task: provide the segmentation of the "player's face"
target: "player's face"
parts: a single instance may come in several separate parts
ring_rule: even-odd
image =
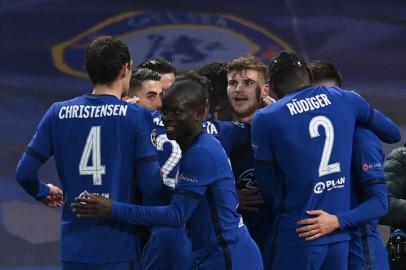
[[[165,74],[161,74],[161,82],[163,91],[165,91],[167,89],[175,82],[176,78],[174,73],[163,73]]]
[[[165,128],[168,139],[177,141],[181,140],[186,137],[192,129],[192,113],[184,104],[180,103],[171,105],[167,105],[164,103],[162,107],[162,118]]]
[[[234,71],[229,72],[227,75],[228,84],[227,89],[228,98],[232,107],[234,112],[238,118],[245,118],[253,115],[260,106],[261,96],[266,95],[264,87],[265,84],[261,74],[257,71],[252,69],[247,69],[240,72]]]
[[[139,99],[139,104],[144,107],[151,110],[160,110],[162,105],[162,85],[160,81],[149,80],[142,82],[142,87],[140,88],[142,89],[137,92],[137,96],[140,100]]]
[[[196,116],[196,111],[189,109],[187,105],[183,101],[173,100],[164,99],[162,109],[163,121],[165,128],[167,136],[170,140],[175,140],[179,143],[183,139],[191,135],[196,127],[195,123],[197,122]]]

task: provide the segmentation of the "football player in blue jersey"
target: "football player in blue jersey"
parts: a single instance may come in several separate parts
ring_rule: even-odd
[[[159,73],[146,68],[138,68],[134,70],[133,69],[130,84],[130,89],[129,89],[127,102],[134,103],[144,107],[149,110],[155,110],[159,111],[161,107],[162,103],[162,98],[163,90],[161,81],[161,76]]]
[[[145,68],[138,68],[133,71],[130,83],[129,95],[130,101],[137,97],[136,103],[150,110],[155,125],[154,134],[152,140],[157,149],[160,163],[163,182],[172,189],[175,187],[176,180],[175,180],[181,156],[181,150],[176,141],[168,139],[161,119],[162,89],[160,80],[161,76],[158,72]],[[152,226],[148,229],[152,232],[150,237],[144,226],[138,227],[139,231],[139,235],[145,245],[143,250],[139,269],[145,270],[162,269],[190,270],[192,262],[191,248],[191,244],[184,227]],[[162,196],[153,198],[144,197],[142,201],[143,205],[164,205],[169,202],[167,196]]]
[[[305,60],[297,54],[282,52],[272,63],[269,70],[269,77],[272,89],[280,98],[276,103],[269,107],[259,110],[253,119],[252,136],[256,172],[262,196],[273,205],[275,218],[268,242],[271,246],[271,255],[266,258],[266,266],[275,269],[347,269],[348,243],[350,236],[347,230],[338,230],[310,241],[299,236],[295,230],[307,225],[297,224],[299,220],[308,219],[317,213],[307,212],[313,209],[322,210],[333,215],[348,211],[350,206],[350,176],[353,136],[356,124],[363,124],[376,132],[382,138],[394,141],[399,139],[399,131],[394,129],[386,130],[394,124],[380,113],[374,111],[364,99],[353,92],[330,87],[311,86],[311,74]]]
[[[253,163],[253,155],[251,145],[251,122],[254,115],[261,106],[263,99],[268,96],[269,89],[269,85],[267,81],[267,67],[258,57],[249,56],[235,59],[228,63],[228,70],[227,74],[228,84],[227,88],[228,98],[234,113],[235,120],[245,126],[248,131],[248,139],[246,144],[237,151],[233,151],[230,155],[233,170],[237,183],[237,188],[239,199],[239,210],[253,238],[259,246],[262,251],[271,222],[269,206],[265,205],[259,193]]]
[[[170,62],[163,58],[152,58],[146,60],[137,66],[137,68],[147,68],[154,71],[159,73],[161,75],[161,79],[160,79],[163,91],[167,89],[175,82],[176,78],[176,70],[175,68]]]
[[[172,85],[165,94],[162,107],[163,119],[168,138],[176,140],[182,149],[182,156],[178,176],[178,180],[170,206],[138,206],[111,200],[98,195],[86,194],[91,198],[78,198],[72,206],[80,217],[107,218],[129,223],[181,227],[186,224],[192,240],[193,253],[198,269],[263,269],[262,260],[257,246],[250,236],[240,216],[236,211],[238,200],[235,187],[234,179],[229,161],[223,149],[218,141],[210,135],[203,131],[202,123],[208,100],[207,93],[203,87],[193,81],[179,81]]]
[[[357,127],[355,131],[352,157],[351,192],[351,201],[350,206],[352,210],[334,215],[330,215],[322,211],[313,211],[309,213],[319,213],[318,219],[303,220],[298,223],[307,225],[297,230],[302,236],[312,240],[331,230],[338,229],[342,230],[349,229],[351,234],[351,238],[349,247],[348,270],[362,270],[366,269],[377,270],[388,270],[389,266],[385,247],[377,229],[378,219],[386,213],[387,207],[387,198],[384,175],[383,165],[384,157],[379,140],[371,131],[361,127]],[[313,85],[341,87],[342,79],[341,75],[335,66],[328,62],[322,61],[316,61],[309,64],[312,75],[312,81]],[[316,228],[323,231],[321,234]]]
[[[131,57],[127,46],[120,39],[108,36],[95,39],[88,47],[86,57],[86,69],[94,87],[93,92],[70,100],[54,103],[49,109],[41,121],[35,134],[17,166],[16,178],[25,190],[38,200],[54,195],[54,191],[46,186],[37,176],[38,170],[47,159],[54,156],[57,169],[64,197],[64,204],[61,222],[61,250],[62,270],[88,270],[92,269],[121,270],[135,269],[140,252],[133,226],[116,220],[84,220],[76,217],[70,206],[74,199],[87,191],[126,203],[134,203],[134,186],[133,175],[137,175],[141,191],[148,196],[159,195],[163,188],[156,151],[151,141],[152,120],[148,111],[141,107],[130,105],[120,99],[128,93],[131,74]]]
[[[227,64],[223,62],[219,61],[210,62],[199,69],[198,74],[207,78],[211,81],[212,89],[210,92],[210,114],[215,119],[223,121],[229,121],[233,120],[233,113],[231,105],[228,99],[227,92]]]

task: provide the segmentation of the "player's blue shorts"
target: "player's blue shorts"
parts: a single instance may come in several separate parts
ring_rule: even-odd
[[[264,258],[265,270],[269,269],[276,270],[347,270],[348,266],[348,241],[344,241],[325,245],[287,246],[274,246],[266,245],[264,252]]]
[[[131,262],[109,263],[100,264],[84,263],[80,263],[62,262],[62,270],[136,270],[138,265],[138,263],[134,261],[135,262]]]
[[[387,252],[383,242],[378,234],[376,235],[368,235],[367,237],[359,239],[359,241],[355,241],[351,240],[350,242],[348,268],[350,270],[363,270],[367,269],[372,270],[389,270],[389,265]]]
[[[157,227],[152,229],[150,240],[145,245],[141,259],[139,270],[159,270],[163,269],[170,270],[191,270],[193,259],[191,245],[191,243],[184,228]]]
[[[199,262],[197,269],[202,270],[216,270],[220,269],[229,270],[262,270],[263,268],[262,260],[260,252],[258,246],[250,236],[246,226],[244,226],[238,229],[238,239],[236,242],[229,245],[229,249],[231,257],[232,265],[232,269],[228,269],[225,264],[225,255],[223,249],[219,247],[203,261]]]

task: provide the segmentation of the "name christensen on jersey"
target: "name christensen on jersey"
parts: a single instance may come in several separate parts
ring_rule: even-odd
[[[127,105],[118,105],[108,104],[106,105],[94,106],[82,105],[62,106],[59,111],[59,119],[80,118],[95,118],[113,116],[126,116],[127,110]]]
[[[293,99],[292,102],[285,104],[288,108],[291,115],[299,114],[305,112],[321,108],[326,106],[331,105],[331,102],[325,94],[321,94],[313,97],[306,98],[301,100]]]

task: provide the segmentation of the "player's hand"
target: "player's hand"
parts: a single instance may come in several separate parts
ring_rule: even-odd
[[[131,98],[129,97],[123,98],[123,101],[124,99],[127,103],[134,104],[139,104],[140,99],[137,97],[135,96]]]
[[[58,208],[62,206],[63,206],[63,192],[59,187],[55,186],[52,184],[48,183],[47,186],[49,187],[50,191],[49,190],[49,195],[47,196],[43,199],[41,201],[43,204],[50,208]]]
[[[71,204],[71,206],[78,217],[83,218],[108,218],[111,216],[112,206],[112,200],[109,199],[102,196],[96,195],[92,193],[85,191],[84,196],[75,198],[75,202]]]
[[[259,192],[258,188],[252,188],[254,189],[242,190],[237,190],[237,194],[239,199],[239,204],[238,209],[244,211],[257,212],[258,210],[257,206],[263,203],[264,202],[262,198],[259,194]]]
[[[307,241],[314,240],[330,233],[339,228],[340,226],[337,216],[333,215],[321,210],[313,210],[305,212],[309,215],[315,216],[315,217],[301,220],[297,223],[304,226],[295,230],[299,235],[299,237],[303,238]]]
[[[263,97],[261,100],[261,107],[266,107],[266,106],[274,104],[276,101],[276,100],[267,95],[268,96]]]

